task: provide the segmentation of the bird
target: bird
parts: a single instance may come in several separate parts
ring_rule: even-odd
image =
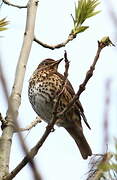
[[[57,96],[61,91],[64,81],[64,76],[60,73],[58,71],[58,66],[62,60],[63,59],[56,60],[49,58],[44,60],[38,65],[38,66],[36,70],[34,71],[29,80],[28,94],[29,100],[32,106],[32,107],[39,117],[49,124],[51,120],[53,114],[53,110],[55,102],[55,100]],[[92,155],[92,151],[83,133],[83,129],[82,126],[81,121],[83,118],[86,124],[90,129],[90,127],[86,120],[85,113],[84,115],[84,110],[79,100],[77,100],[70,108],[65,114],[63,118],[59,118],[55,121],[57,126],[65,128],[67,131],[69,133],[76,143],[78,147],[83,159],[87,159],[88,157]],[[64,88],[64,90],[61,95],[60,99],[58,103],[57,112],[58,113],[64,110],[64,109],[72,99],[75,95],[75,92],[69,80],[67,78]]]

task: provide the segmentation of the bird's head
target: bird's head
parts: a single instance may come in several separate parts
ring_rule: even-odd
[[[57,70],[59,64],[63,59],[64,58],[57,60],[56,61],[52,59],[46,59],[41,62],[38,66],[38,69],[48,68],[52,69],[56,69]]]

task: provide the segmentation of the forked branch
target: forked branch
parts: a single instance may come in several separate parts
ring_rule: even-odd
[[[97,62],[99,59],[100,54],[103,48],[107,46],[111,45],[115,46],[114,45],[110,40],[109,37],[105,37],[100,41],[98,41],[98,47],[95,58],[94,59],[92,65],[91,65],[89,70],[87,72],[84,80],[82,84],[80,85],[78,90],[76,94],[70,102],[64,109],[62,112],[58,113],[58,116],[63,116],[71,107],[79,98],[81,94],[86,88],[86,86],[89,80],[93,75],[94,69],[95,71],[95,67],[97,63]]]

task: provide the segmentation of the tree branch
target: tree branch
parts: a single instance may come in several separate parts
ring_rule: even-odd
[[[8,1],[10,0],[2,0],[4,3],[8,5],[13,7],[20,8],[20,9],[23,8],[27,8],[27,5],[23,6],[14,4],[10,2]]]
[[[31,124],[24,128],[19,128],[17,129],[16,127],[15,132],[17,133],[18,132],[25,131],[29,131],[30,130],[37,125],[37,124],[42,122],[42,119],[40,117],[36,117],[36,119],[35,120],[31,122]]]
[[[14,84],[13,86],[11,95],[9,99],[8,108],[6,119],[8,123],[7,122],[7,126],[3,129],[2,135],[0,141],[0,147],[2,147],[2,149],[0,149],[0,180],[7,174],[8,174],[9,168],[9,161],[11,146],[12,138],[14,130],[13,124],[14,124],[17,118],[18,114],[19,107],[21,102],[21,95],[26,68],[27,63],[30,51],[34,37],[34,30],[35,22],[37,7],[37,0],[29,0],[28,6],[27,9],[27,17],[26,28],[25,32],[24,39],[20,55],[17,66],[16,71]]]
[[[65,45],[67,44],[75,38],[76,38],[76,35],[70,34],[69,34],[68,38],[63,42],[59,44],[53,45],[49,45],[45,43],[44,43],[35,37],[34,38],[35,43],[36,42],[45,48],[51,49],[52,50],[57,49],[63,47],[67,46]]]
[[[63,85],[60,92],[57,96],[56,98],[55,96],[55,103],[54,105],[52,118],[50,122],[47,126],[45,131],[41,138],[38,142],[30,151],[19,164],[11,173],[6,176],[3,180],[10,180],[15,177],[24,166],[29,162],[30,162],[30,160],[34,158],[38,151],[45,141],[50,133],[51,132],[52,132],[55,122],[56,124],[57,116],[56,118],[57,112],[58,104],[61,96],[64,89],[65,84],[66,84],[68,73],[69,65],[69,61],[67,59],[67,55],[66,51],[64,55],[65,59],[65,65],[64,80]]]
[[[87,72],[85,78],[83,82],[79,87],[79,88],[76,94],[66,107],[65,107],[63,111],[57,114],[57,116],[63,116],[71,107],[79,98],[81,94],[86,88],[86,86],[89,80],[93,75],[93,73],[95,69],[96,64],[99,58],[101,52],[103,48],[107,46],[111,45],[115,46],[114,45],[110,40],[109,37],[105,37],[100,41],[98,41],[98,48],[93,62],[91,66],[90,67],[90,68]],[[85,123],[87,124],[87,120]]]

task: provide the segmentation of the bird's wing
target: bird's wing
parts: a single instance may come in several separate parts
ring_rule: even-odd
[[[82,105],[80,101],[78,99],[75,103],[75,107],[77,107],[75,109],[77,114],[82,117],[82,118],[89,129],[91,129],[90,125],[89,125],[85,115],[84,112],[83,106]],[[67,91],[67,95],[68,93],[70,97],[69,99],[71,100],[75,95],[75,92],[72,85],[69,80],[67,80],[66,87]],[[62,79],[64,80],[64,76],[58,72],[56,72],[58,76],[59,75],[61,78]]]

